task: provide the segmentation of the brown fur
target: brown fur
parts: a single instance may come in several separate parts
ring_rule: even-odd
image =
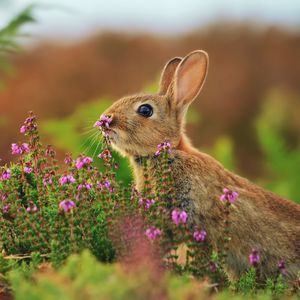
[[[206,77],[208,66],[208,55],[203,51],[195,51],[183,58],[175,58],[168,62],[163,71],[160,83],[160,92],[156,95],[138,95],[122,98],[110,107],[104,114],[111,115],[113,120],[109,134],[113,146],[123,154],[130,158],[138,191],[142,190],[144,182],[142,166],[136,162],[136,157],[149,157],[150,178],[155,182],[154,175],[157,161],[153,156],[158,144],[167,140],[173,144],[173,151],[171,155],[176,197],[180,206],[188,212],[190,224],[199,226],[207,231],[209,240],[215,248],[222,236],[224,206],[219,199],[223,188],[226,187],[239,193],[239,198],[231,207],[230,220],[231,240],[229,244],[227,263],[228,273],[233,277],[238,277],[249,268],[248,256],[253,248],[257,249],[261,257],[260,274],[262,279],[277,273],[278,262],[283,259],[286,263],[288,278],[292,279],[300,269],[300,206],[261,188],[241,177],[228,171],[218,162],[208,155],[200,152],[192,146],[184,132],[184,116],[188,106],[199,94]],[[155,112],[149,119],[137,114],[137,108],[143,103],[151,104]]]

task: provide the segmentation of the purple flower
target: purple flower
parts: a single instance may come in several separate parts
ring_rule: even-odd
[[[145,203],[145,207],[147,211],[149,209],[151,205],[155,204],[155,200],[151,199],[146,199]]]
[[[221,201],[227,201],[232,204],[233,203],[235,202],[239,195],[237,192],[232,191],[227,188],[224,188],[223,191],[225,193],[221,195],[220,198]]]
[[[282,259],[280,262],[279,260],[278,267],[278,268],[281,274],[285,275],[287,274],[286,265],[285,267],[285,263]]]
[[[80,184],[77,189],[79,193],[81,190],[82,189],[90,190],[92,188],[92,184],[86,183],[82,183],[84,184]]]
[[[71,210],[76,206],[74,202],[71,200],[64,200],[59,203],[59,208],[63,210],[65,211],[63,212],[67,212]]]
[[[206,235],[207,235],[206,231],[202,230],[200,231],[195,231],[193,234],[194,239],[198,242],[202,242],[206,239]]]
[[[110,158],[112,157],[111,152],[107,149],[103,151],[98,155],[98,158],[103,159],[106,161]]]
[[[4,170],[0,175],[0,180],[6,180],[10,179],[11,175],[10,169],[6,169],[8,170]]]
[[[210,261],[208,265],[209,268],[212,273],[213,271],[213,273],[217,271],[217,267],[218,268],[216,263],[212,261]]]
[[[76,182],[75,181],[74,177],[71,175],[66,175],[62,176],[59,180],[60,184],[62,185],[72,183]]]
[[[95,122],[94,127],[97,127],[101,129],[105,128],[109,128],[109,126],[112,121],[111,117],[107,116],[103,115],[105,116],[101,116],[100,119]]]
[[[106,189],[110,191],[111,192],[113,192],[113,187],[111,185],[110,180],[109,182],[106,178],[104,181],[98,183],[97,186],[100,190]]]
[[[9,204],[7,204],[3,206],[2,211],[5,215],[6,214],[9,212],[11,205]]]
[[[26,126],[24,125],[22,125],[20,129],[20,133],[25,134],[26,134],[28,130]]]
[[[12,144],[11,145],[11,153],[14,155],[18,154],[27,153],[30,151],[29,144],[25,143],[24,143],[21,145],[19,145],[15,143],[14,143]]]
[[[186,212],[182,210],[182,211],[178,209],[176,209],[172,211],[171,215],[173,222],[177,225],[179,225],[181,222],[182,224],[186,223],[188,216]]]
[[[158,143],[157,148],[158,150],[155,152],[155,156],[159,156],[164,150],[167,150],[168,154],[171,154],[171,143],[168,142],[164,142],[159,144]]]
[[[31,163],[26,163],[26,165],[23,170],[25,173],[29,174],[33,172],[33,169]]]
[[[145,232],[146,236],[151,240],[155,240],[157,237],[161,235],[161,230],[157,228],[153,227],[148,228]]]
[[[72,160],[71,154],[70,156],[69,154],[67,155],[66,156],[64,160],[64,163],[67,165],[71,164]]]
[[[75,165],[78,170],[82,168],[87,165],[91,164],[93,160],[91,157],[85,156],[86,157],[82,156],[80,157],[79,157],[76,161]]]
[[[43,179],[43,184],[44,186],[51,185],[52,185],[53,181],[52,179],[52,175],[50,174],[46,174]]]
[[[257,250],[256,249],[252,249],[252,250],[249,256],[249,262],[252,266],[256,267],[258,265],[260,261],[260,257]]]

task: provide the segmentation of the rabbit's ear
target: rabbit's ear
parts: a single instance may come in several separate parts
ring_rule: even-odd
[[[174,100],[176,103],[177,109],[185,111],[188,104],[190,104],[198,95],[202,87],[206,77],[208,69],[208,65],[209,61],[208,58],[208,54],[204,51],[200,50],[196,50],[187,55],[181,62],[177,68],[174,78],[173,94]]]
[[[174,75],[177,67],[182,60],[183,59],[179,57],[175,57],[167,62],[162,72],[160,80],[159,89],[159,94],[161,95],[165,95],[167,92],[169,87],[173,80]]]

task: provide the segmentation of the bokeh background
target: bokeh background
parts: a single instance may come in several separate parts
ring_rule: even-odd
[[[193,104],[188,115],[187,132],[198,148],[211,154],[221,161],[226,167],[284,196],[300,202],[300,2],[296,0],[250,0],[202,0],[102,1],[92,0],[80,1],[68,0],[60,1],[40,1],[33,3],[32,12],[36,22],[23,26],[18,42],[22,47],[17,51],[5,52],[0,64],[0,85],[0,157],[3,164],[13,159],[10,154],[10,144],[22,139],[18,128],[30,109],[38,116],[43,141],[56,147],[60,160],[66,151],[76,155],[83,152],[96,157],[101,148],[91,128],[98,115],[115,100],[124,95],[145,91],[155,92],[160,73],[166,61],[175,56],[183,56],[194,49],[205,49],[210,55],[209,75],[202,93]],[[4,26],[23,9],[33,2],[25,0],[0,0],[0,27]],[[126,161],[120,159],[120,178],[125,181],[131,180]]]

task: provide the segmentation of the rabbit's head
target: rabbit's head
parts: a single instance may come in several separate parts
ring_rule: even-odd
[[[202,87],[206,77],[208,66],[208,56],[206,52],[198,50],[191,53],[183,58],[174,58],[167,63],[163,69],[160,81],[159,90],[157,94],[149,95],[142,94],[125,97],[117,101],[102,114],[109,117],[111,121],[107,134],[112,143],[112,146],[124,155],[135,156],[145,156],[154,154],[158,144],[165,141],[170,142],[175,149],[178,146],[184,133],[184,121],[185,113],[189,105],[198,95]]]

